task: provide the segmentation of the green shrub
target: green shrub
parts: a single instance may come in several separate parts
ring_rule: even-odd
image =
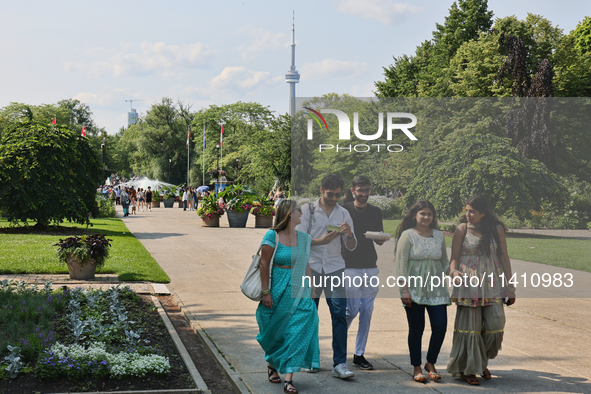
[[[113,199],[107,198],[101,195],[97,194],[96,199],[99,211],[98,218],[112,218],[116,216],[115,207],[115,203]]]
[[[373,205],[376,206],[382,210],[383,219],[397,219],[402,217],[404,213],[404,207],[401,199],[393,199],[388,197],[382,196],[370,196],[368,202]]]
[[[455,231],[457,227],[455,224],[439,224],[438,226],[440,231],[447,231],[452,233],[455,232]]]
[[[507,228],[518,228],[522,227],[522,222],[517,216],[513,215],[506,218],[501,218],[501,221],[505,224]]]

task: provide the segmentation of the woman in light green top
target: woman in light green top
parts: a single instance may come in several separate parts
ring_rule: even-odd
[[[425,368],[431,380],[440,380],[441,376],[437,372],[435,366],[445,335],[447,326],[447,312],[446,308],[450,303],[448,291],[443,278],[449,265],[443,233],[436,229],[437,225],[436,212],[432,203],[426,200],[420,200],[405,215],[397,231],[398,240],[396,250],[397,273],[401,296],[405,309],[409,326],[408,344],[410,353],[411,363],[414,368],[413,376],[414,380],[420,383],[426,383],[427,379],[423,374],[421,368],[421,345],[425,322],[425,309],[428,313],[432,331]]]

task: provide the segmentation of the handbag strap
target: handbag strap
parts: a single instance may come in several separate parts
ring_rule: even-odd
[[[270,260],[270,265],[273,263],[274,257],[278,247],[279,240],[279,236],[277,232],[275,230],[275,236],[276,240],[275,241],[275,245],[273,253]],[[261,255],[260,254],[260,252],[262,248],[263,244],[261,244],[257,252],[257,254]]]

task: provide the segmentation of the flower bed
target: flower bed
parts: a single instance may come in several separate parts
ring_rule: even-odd
[[[113,287],[107,290],[87,290],[63,288],[52,292],[49,283],[42,289],[20,283],[3,281],[0,291],[0,362],[0,392],[65,392],[69,391],[180,388],[189,388],[194,386],[160,317],[148,298],[143,300],[129,288]]]

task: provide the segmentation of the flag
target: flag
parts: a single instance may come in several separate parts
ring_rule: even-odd
[[[206,147],[206,139],[205,124],[203,126],[203,148],[205,151]]]
[[[52,124],[55,125],[56,123],[56,117],[54,114],[54,119],[52,120]]]
[[[186,145],[187,149],[189,149],[190,132],[190,127],[188,127],[188,128],[187,144]]]
[[[86,132],[85,125],[84,124],[81,132],[81,134],[82,136],[86,137]]]
[[[223,137],[224,132],[223,123],[221,126],[220,144],[220,147],[222,147]]]

